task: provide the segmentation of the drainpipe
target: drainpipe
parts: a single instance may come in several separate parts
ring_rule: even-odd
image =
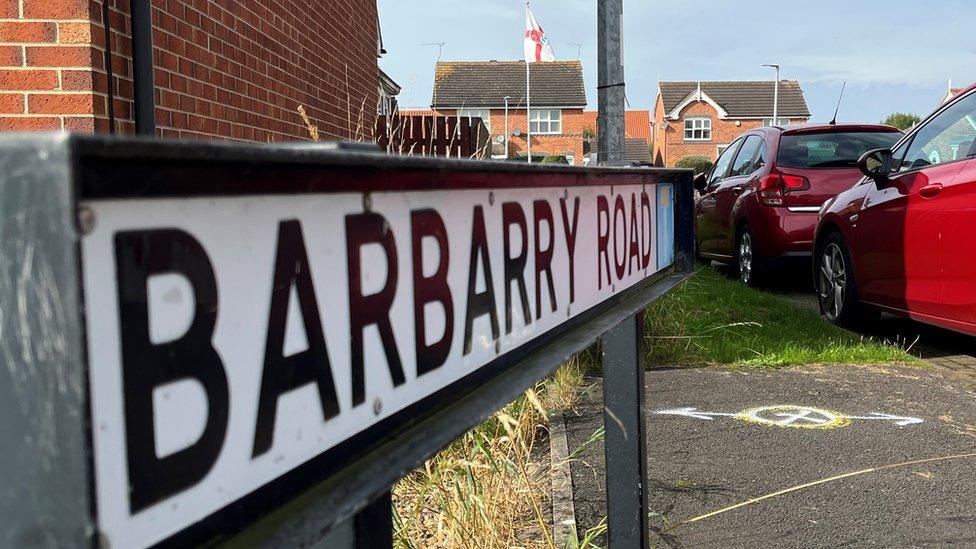
[[[133,51],[132,55],[134,94],[134,115],[136,134],[143,136],[155,136],[154,70],[152,57],[153,49],[152,39],[151,0],[130,0],[132,43]]]
[[[114,91],[114,78],[112,62],[112,31],[108,1],[103,1],[102,8],[102,15],[105,38],[106,49],[105,54],[105,65],[107,80],[107,113],[109,124],[108,133],[115,134]]]
[[[505,123],[505,137],[504,141],[505,151],[505,159],[508,160],[509,158],[509,100],[512,98],[509,96],[505,96],[504,99],[505,109],[504,113]]]

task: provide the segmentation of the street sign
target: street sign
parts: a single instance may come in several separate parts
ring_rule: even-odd
[[[685,172],[641,169],[589,169],[421,159],[314,148],[171,143],[97,138],[20,136],[0,141],[0,154],[9,169],[0,177],[4,258],[0,296],[0,311],[18,311],[18,322],[3,323],[4,396],[11,404],[3,427],[15,450],[0,459],[7,475],[49,475],[51,482],[11,481],[21,496],[0,498],[11,543],[40,528],[67,545],[95,531],[102,542],[119,548],[201,542],[239,532],[317,486],[329,486],[330,509],[317,515],[319,535],[379,497],[395,479],[686,276],[691,251],[674,245],[675,221],[688,212],[675,210],[676,193],[687,197]],[[59,474],[91,489],[62,494],[57,487],[70,485]],[[368,464],[372,473],[346,478],[356,464]],[[57,407],[48,406],[52,386],[62,393]],[[17,512],[17,501],[34,503]]]

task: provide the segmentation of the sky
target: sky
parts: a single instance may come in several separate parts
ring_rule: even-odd
[[[779,63],[782,67],[781,78],[799,80],[815,122],[831,119],[843,82],[848,82],[838,120],[844,122],[878,122],[893,112],[912,112],[923,116],[932,111],[944,95],[950,78],[956,88],[976,81],[976,42],[973,38],[974,0],[676,0],[624,0],[624,60],[629,108],[653,110],[659,80],[772,80],[774,73],[763,63]],[[521,0],[378,0],[384,44],[388,51],[379,65],[403,87],[399,100],[401,107],[429,107],[438,47],[423,44],[444,42],[441,60],[521,60],[525,2]],[[553,45],[558,60],[582,59],[589,108],[596,109],[596,16],[597,0],[532,0],[532,9]]]

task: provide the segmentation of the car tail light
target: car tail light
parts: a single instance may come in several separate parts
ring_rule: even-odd
[[[766,205],[773,206],[783,206],[785,194],[793,191],[806,190],[810,188],[810,183],[807,178],[800,176],[784,174],[774,170],[771,173],[761,179],[759,183],[759,193],[760,201]]]

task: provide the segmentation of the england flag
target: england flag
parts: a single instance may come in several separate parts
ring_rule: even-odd
[[[526,28],[524,42],[524,51],[526,63],[545,62],[550,62],[555,60],[554,52],[550,43],[546,37],[542,27],[539,24],[528,6],[526,6]]]

